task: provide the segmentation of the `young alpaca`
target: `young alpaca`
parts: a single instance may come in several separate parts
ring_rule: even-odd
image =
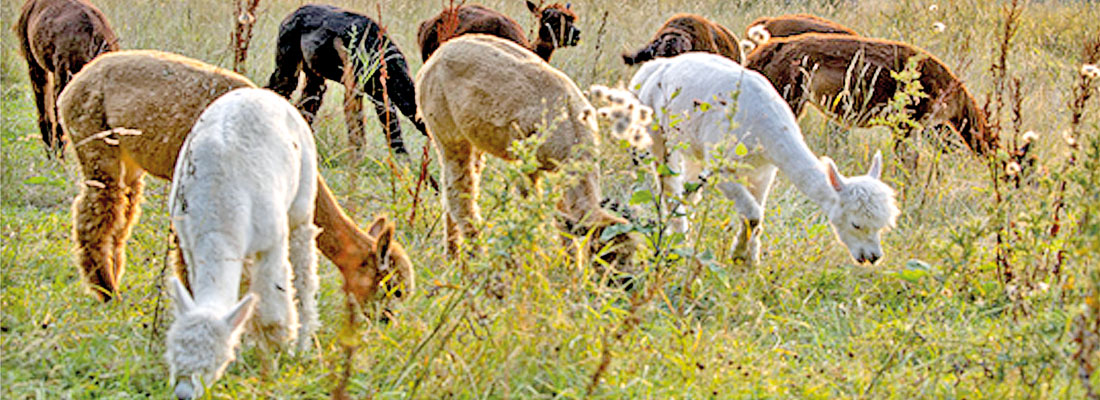
[[[672,57],[689,51],[706,52],[723,55],[738,63],[742,62],[744,56],[741,50],[741,46],[736,36],[727,28],[702,16],[693,14],[677,14],[666,21],[658,31],[649,44],[633,53],[623,53],[622,57],[625,64],[630,65],[640,64],[658,57]]]
[[[317,176],[316,152],[311,129],[296,109],[276,93],[261,89],[243,88],[229,92],[212,103],[199,117],[179,154],[169,197],[171,218],[188,271],[193,297],[174,277],[170,285],[178,316],[167,334],[167,357],[177,398],[188,399],[202,396],[203,385],[212,385],[233,358],[232,353],[244,324],[258,295],[251,329],[266,352],[277,351],[296,338],[299,351],[308,351],[312,334],[318,325],[316,296],[318,285],[315,237],[319,232],[313,223]],[[238,302],[238,292],[246,264],[250,270],[250,294]]]
[[[38,112],[38,124],[48,155],[61,154],[65,144],[63,130],[58,122],[56,104],[57,98],[70,80],[85,65],[101,53],[118,50],[117,37],[101,11],[85,0],[28,0],[23,6],[15,30],[20,41],[22,54],[28,65],[28,70]]]
[[[548,62],[556,48],[575,46],[579,40],[581,30],[574,25],[577,17],[571,9],[570,4],[562,5],[555,3],[541,8],[532,2],[526,1],[527,8],[539,22],[539,35],[533,42],[529,42],[522,27],[513,19],[499,12],[480,5],[462,5],[446,9],[439,14],[422,22],[418,31],[418,41],[422,55],[422,60],[427,61],[430,56],[444,42],[456,36],[471,33],[480,33],[493,35],[510,40],[535,52],[539,57]]]
[[[170,179],[181,147],[200,113],[215,99],[235,88],[255,86],[238,74],[178,55],[156,51],[142,50],[111,52],[98,57],[77,74],[59,98],[58,111],[64,131],[71,137],[84,177],[81,194],[74,202],[73,232],[78,265],[93,294],[100,300],[107,301],[117,294],[124,269],[125,245],[130,228],[138,221],[144,172],[162,179]],[[349,295],[364,303],[374,295],[378,281],[394,269],[410,291],[414,286],[411,263],[402,247],[395,242],[383,243],[382,234],[394,228],[383,218],[376,221],[369,232],[362,231],[347,217],[319,175],[315,224],[323,229],[317,240],[322,253],[340,269]]]
[[[478,186],[486,153],[508,160],[513,159],[508,151],[511,143],[539,132],[539,127],[549,127],[545,141],[537,151],[540,168],[547,171],[557,169],[561,163],[576,159],[592,159],[597,142],[595,112],[576,85],[564,74],[548,65],[534,54],[510,41],[487,35],[471,34],[452,39],[439,48],[417,75],[417,103],[435,142],[443,172],[442,188],[447,227],[448,252],[455,254],[463,237],[477,236],[475,227],[481,219],[477,204]],[[579,176],[575,186],[566,189],[561,207],[569,225],[586,230],[600,228],[627,221],[600,208],[599,172],[594,169]]]
[[[848,35],[810,33],[791,37],[771,39],[748,55],[744,65],[766,76],[787,101],[795,115],[799,115],[804,105],[808,102],[817,106],[828,114],[858,127],[869,127],[873,118],[889,111],[887,106],[900,85],[889,73],[903,70],[912,57],[922,57],[918,65],[922,90],[929,97],[920,99],[912,108],[912,118],[925,126],[947,125],[951,131],[957,133],[970,149],[978,155],[990,154],[1000,147],[998,139],[987,126],[985,114],[960,80],[940,60],[923,50],[903,43]],[[837,101],[838,96],[844,96],[849,101]]]
[[[752,166],[752,170],[716,171],[745,177],[746,185],[734,182],[723,182],[717,187],[734,202],[745,223],[735,245],[735,254],[751,262],[759,260],[759,228],[763,218],[766,199],[777,170],[783,171],[796,187],[824,210],[839,240],[845,244],[855,261],[874,263],[883,257],[879,235],[882,230],[893,225],[898,213],[892,189],[879,180],[881,172],[881,155],[877,153],[866,176],[843,177],[829,158],[819,160],[806,145],[793,114],[766,78],[723,57],[704,53],[689,53],[647,63],[635,74],[629,86],[643,103],[657,110],[665,110],[670,114],[685,115],[686,119],[673,128],[667,116],[661,116],[658,130],[652,131],[654,155],[667,158],[668,166],[681,174],[662,179],[662,187],[676,197],[683,196],[685,180],[698,183],[704,160],[711,157],[714,146],[732,139],[739,140],[751,151],[743,157],[736,156],[733,147],[726,156]],[[686,150],[673,150],[671,156],[665,153],[679,142],[687,143]],[[688,227],[682,219],[673,226],[683,233]],[[701,102],[707,102],[711,107],[700,107]]]
[[[305,5],[294,11],[280,23],[276,49],[275,68],[266,87],[289,99],[298,86],[300,72],[306,79],[297,104],[307,121],[312,123],[322,104],[327,80],[339,81],[345,88],[344,112],[349,139],[356,149],[362,150],[365,144],[363,96],[369,97],[392,150],[398,153],[405,153],[398,111],[405,115],[420,132],[425,133],[423,123],[415,117],[414,88],[403,53],[375,21],[365,15],[328,5]],[[380,70],[384,64],[385,74]]]
[[[749,51],[773,38],[789,37],[809,33],[825,33],[858,36],[857,32],[841,24],[810,14],[788,14],[775,17],[761,17],[751,22],[745,32],[745,36],[750,42]]]

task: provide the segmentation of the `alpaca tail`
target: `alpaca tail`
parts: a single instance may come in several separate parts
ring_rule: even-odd
[[[277,42],[275,68],[269,79],[268,83],[265,87],[279,94],[284,97],[289,98],[298,85],[298,75],[302,68],[303,58],[300,42],[303,18],[296,12],[284,19],[280,24]]]

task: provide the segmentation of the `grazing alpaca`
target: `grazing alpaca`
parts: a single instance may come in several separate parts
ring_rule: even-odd
[[[63,132],[57,118],[56,100],[59,95],[71,79],[83,66],[102,53],[118,50],[117,38],[101,11],[85,0],[28,0],[23,6],[18,22],[14,28],[20,41],[22,54],[28,65],[28,70],[38,112],[38,125],[48,155],[61,154],[65,144]]]
[[[251,312],[251,330],[266,353],[277,352],[296,339],[299,352],[309,350],[312,335],[319,324],[316,299],[318,286],[315,237],[319,231],[313,224],[318,172],[312,131],[296,109],[277,94],[263,89],[241,88],[219,97],[201,114],[187,138],[175,167],[169,199],[171,219],[185,263],[193,296],[174,277],[169,289],[176,304],[176,319],[168,331],[166,358],[170,366],[177,399],[200,398],[205,386],[211,386],[233,359],[233,350]],[[241,278],[248,268],[250,294],[237,302]]]
[[[776,17],[760,17],[755,20],[746,28],[745,37],[750,40],[751,45],[750,50],[766,42],[771,38],[789,37],[809,33],[825,33],[858,36],[857,32],[839,23],[809,14],[789,14]]]
[[[711,157],[714,146],[732,139],[740,141],[750,152],[743,157],[737,156],[732,145],[727,157],[752,166],[751,170],[716,171],[745,177],[746,185],[733,181],[722,182],[718,187],[735,204],[745,223],[735,245],[735,254],[753,263],[759,259],[759,229],[764,213],[765,202],[777,170],[782,171],[798,189],[824,210],[838,238],[845,244],[856,261],[873,263],[883,257],[879,236],[882,230],[893,225],[898,212],[892,189],[880,181],[881,155],[876,153],[867,176],[843,177],[829,158],[818,159],[806,145],[793,114],[767,80],[758,73],[746,69],[727,59],[710,54],[690,53],[676,57],[647,63],[634,75],[629,87],[635,90],[641,102],[657,110],[666,110],[669,115],[685,115],[685,119],[673,128],[669,117],[661,116],[659,129],[654,132],[653,152],[660,157],[666,157],[670,167],[680,174],[663,178],[662,187],[676,197],[683,196],[685,180],[698,183],[704,160]],[[675,224],[677,231],[686,232],[686,222],[682,219]],[[675,147],[680,141],[687,144],[686,150]],[[705,101],[710,107],[700,106]]]
[[[78,264],[95,297],[107,301],[118,292],[125,261],[125,243],[130,229],[137,220],[140,208],[142,181],[145,172],[162,179],[170,179],[181,147],[199,114],[215,99],[233,89],[255,86],[238,74],[178,55],[156,51],[143,50],[113,52],[100,56],[78,73],[59,99],[59,114],[63,127],[72,140],[84,175],[82,193],[74,203],[74,233]],[[317,240],[322,252],[339,267],[352,294],[361,301],[374,294],[374,288],[358,284],[365,278],[377,279],[391,266],[403,277],[411,278],[411,264],[399,245],[379,246],[377,234],[393,228],[384,221],[377,222],[375,236],[361,231],[343,213],[322,179],[318,178],[317,210],[314,215],[316,225],[323,229]],[[378,247],[388,251],[388,256],[379,258]],[[412,290],[411,280],[405,289]]]
[[[322,104],[327,79],[341,82],[345,88],[344,113],[350,142],[361,151],[365,145],[363,94],[370,98],[391,147],[396,153],[406,153],[398,117],[398,110],[411,120],[419,131],[425,132],[423,123],[415,117],[414,86],[403,54],[397,46],[374,21],[364,15],[329,5],[304,5],[292,13],[280,23],[276,52],[275,68],[266,87],[289,99],[298,85],[300,72],[305,75],[305,83],[297,105],[307,121],[312,123]],[[345,65],[353,66],[347,71]]]
[[[643,48],[633,53],[622,53],[623,61],[628,65],[634,65],[660,57],[672,57],[687,52],[693,51],[715,53],[725,56],[736,62],[740,63],[743,59],[740,44],[737,38],[732,32],[722,25],[695,14],[677,14],[672,17],[660,28],[652,41]]]
[[[545,61],[549,61],[553,52],[559,47],[575,46],[579,40],[581,30],[575,26],[576,16],[571,10],[569,3],[564,6],[556,3],[541,8],[532,2],[527,0],[526,5],[539,22],[539,35],[534,41],[529,43],[521,26],[513,19],[494,10],[478,5],[463,5],[446,9],[439,14],[422,22],[419,27],[418,42],[421,49],[422,60],[427,61],[433,52],[444,42],[456,36],[471,33],[480,33],[492,35],[513,41],[523,47],[531,49]]]
[[[481,220],[477,203],[479,181],[484,165],[484,152],[510,161],[509,147],[512,142],[539,133],[541,127],[548,127],[541,133],[547,137],[537,151],[540,169],[550,171],[571,160],[591,160],[597,143],[595,112],[574,83],[564,74],[548,65],[531,52],[509,41],[488,35],[470,34],[445,42],[417,74],[417,102],[434,139],[442,167],[444,207],[446,211],[448,253],[455,254],[461,242],[461,236],[472,237],[477,235],[476,226]],[[600,208],[599,172],[595,168],[578,176],[576,186],[566,188],[560,207],[569,225],[584,231],[627,222]]]
[[[1000,146],[996,134],[988,129],[984,113],[960,80],[938,59],[921,49],[898,42],[845,35],[811,33],[787,38],[772,39],[752,52],[746,59],[745,67],[762,72],[783,95],[797,116],[805,104],[811,102],[827,113],[854,125],[862,127],[870,126],[872,119],[888,111],[887,106],[900,85],[888,72],[904,70],[909,58],[921,56],[918,68],[922,90],[929,97],[920,99],[912,109],[912,118],[924,125],[945,125],[958,134],[971,150],[980,155],[989,154]],[[847,101],[838,101],[837,96],[844,96]]]

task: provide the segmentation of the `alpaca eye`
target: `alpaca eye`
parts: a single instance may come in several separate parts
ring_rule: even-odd
[[[853,222],[852,227],[856,230],[861,230],[861,227],[858,225],[854,223]]]

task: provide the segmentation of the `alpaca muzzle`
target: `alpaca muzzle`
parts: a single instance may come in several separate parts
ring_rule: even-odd
[[[198,397],[199,393],[196,393],[195,389],[190,382],[182,381],[175,386],[174,393],[175,397],[179,400],[190,400],[194,398]]]

